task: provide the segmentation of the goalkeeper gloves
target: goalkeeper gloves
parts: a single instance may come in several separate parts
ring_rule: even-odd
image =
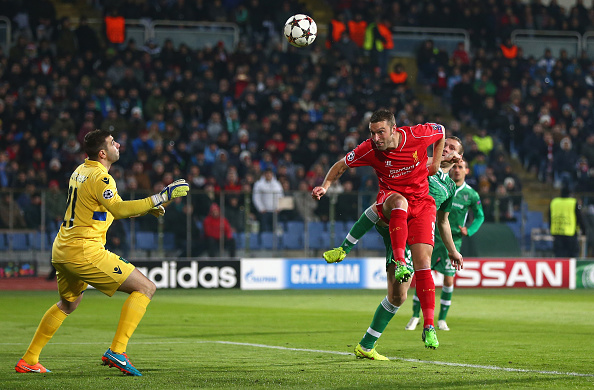
[[[148,214],[150,214],[157,218],[158,218],[164,215],[165,213],[165,208],[161,205],[154,207],[148,211]]]
[[[189,190],[189,184],[183,179],[179,179],[165,187],[162,191],[157,194],[151,196],[154,206],[158,206],[171,200],[179,197],[186,196]]]
[[[148,214],[150,214],[158,218],[164,215],[165,213],[165,208],[161,205],[152,208],[147,211],[137,215],[131,216],[131,218],[135,218],[144,216]]]

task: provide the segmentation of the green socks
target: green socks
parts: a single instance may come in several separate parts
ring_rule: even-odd
[[[413,317],[420,317],[421,306],[420,303],[419,299],[416,294],[416,290],[415,293],[413,297]]]
[[[451,304],[452,295],[453,295],[454,286],[443,286],[440,299],[440,310],[438,320],[445,320]]]
[[[359,218],[352,227],[341,245],[344,250],[348,254],[357,243],[360,238],[364,235],[379,221],[379,217],[374,209],[374,206],[370,206]]]
[[[371,324],[367,331],[361,340],[360,343],[362,347],[370,349],[374,348],[375,343],[387,326],[390,321],[398,310],[400,308],[391,304],[386,296],[377,308]]]

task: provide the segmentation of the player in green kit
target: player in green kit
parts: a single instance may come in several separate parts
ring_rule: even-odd
[[[484,220],[484,215],[479,194],[466,183],[465,178],[468,171],[468,166],[466,160],[462,160],[451,167],[450,176],[456,184],[456,190],[449,218],[452,236],[457,250],[460,250],[463,236],[471,236],[478,231]],[[438,330],[449,331],[446,319],[451,302],[454,286],[454,279],[456,271],[448,259],[447,250],[438,232],[436,231],[435,244],[432,256],[432,269],[444,275],[444,281],[440,301],[440,309],[438,319]],[[405,329],[414,330],[420,320],[420,303],[415,293],[413,300],[413,315]],[[470,208],[475,218],[468,227],[465,226]]]
[[[429,178],[429,193],[436,201],[438,228],[445,236],[450,236],[451,259],[459,259],[456,263],[460,268],[462,261],[462,257],[456,250],[452,239],[447,216],[455,191],[455,185],[448,175],[448,171],[459,158],[463,150],[460,140],[456,137],[446,137],[440,168],[437,173]],[[388,283],[392,282],[396,285],[395,289],[397,296],[392,298],[392,303],[386,296],[376,310],[374,317],[370,326],[355,350],[355,355],[360,358],[367,358],[373,360],[389,360],[376,351],[374,345],[392,318],[406,299],[411,280],[401,281],[391,281],[389,276]],[[365,211],[354,225],[340,247],[327,251],[323,255],[325,260],[329,263],[342,261],[362,236],[374,226],[383,237],[386,248],[386,267],[395,262],[387,226],[382,226],[374,207],[372,206]],[[426,347],[435,349],[439,344],[435,331],[428,333],[423,332],[423,339]],[[407,267],[410,273],[414,272],[410,255],[410,251],[407,251]]]

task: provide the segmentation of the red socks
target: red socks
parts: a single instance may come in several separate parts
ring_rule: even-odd
[[[405,248],[408,235],[407,218],[407,211],[400,209],[393,209],[390,215],[389,230],[395,261],[404,261],[405,257]]]
[[[430,269],[415,270],[416,286],[416,294],[419,299],[422,311],[423,312],[424,326],[425,327],[434,325],[435,297],[435,286],[432,274]]]

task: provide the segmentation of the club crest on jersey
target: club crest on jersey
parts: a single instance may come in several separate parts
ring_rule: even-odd
[[[464,200],[467,201],[468,201],[468,195],[464,195]]]
[[[415,163],[418,162],[418,154],[416,150],[415,151],[412,155],[413,159],[414,159]]]
[[[353,161],[355,156],[354,151],[351,151],[347,156],[347,158],[346,156],[347,161]]]
[[[106,189],[103,193],[103,198],[107,200],[113,198],[114,194],[112,190],[110,189]]]

